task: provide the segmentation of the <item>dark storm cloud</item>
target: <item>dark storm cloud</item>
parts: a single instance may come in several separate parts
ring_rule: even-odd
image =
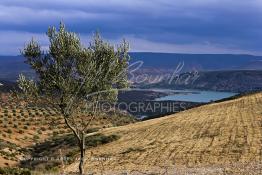
[[[262,46],[262,2],[259,0],[237,0],[190,0],[186,1],[176,0],[132,0],[128,1],[118,0],[56,0],[29,0],[25,1],[15,0],[0,0],[0,36],[9,35],[14,41],[14,53],[19,45],[25,37],[31,35],[40,36],[45,44],[46,41],[41,36],[46,30],[49,25],[57,25],[62,19],[70,29],[81,34],[82,37],[88,38],[93,31],[98,30],[108,39],[112,41],[116,41],[123,37],[131,40],[133,45],[133,50],[180,52],[206,52],[210,52],[249,53],[260,54]],[[12,49],[12,43],[6,46],[3,39],[0,44],[10,52]],[[165,49],[158,49],[156,44],[163,45],[160,47]],[[0,49],[0,53],[4,53],[4,49]],[[11,34],[17,36],[12,38]]]

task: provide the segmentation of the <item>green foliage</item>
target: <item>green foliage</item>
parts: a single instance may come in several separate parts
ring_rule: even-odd
[[[23,93],[26,97],[51,98],[53,103],[58,105],[61,110],[62,114],[70,115],[72,112],[78,105],[84,103],[88,95],[92,94],[88,100],[115,100],[116,96],[115,88],[127,86],[127,69],[129,58],[128,52],[129,46],[125,41],[116,48],[108,43],[102,40],[99,34],[96,34],[88,47],[84,47],[81,43],[79,36],[72,32],[67,31],[64,24],[61,23],[58,30],[53,27],[49,28],[47,35],[49,38],[50,44],[48,52],[43,52],[39,44],[33,40],[27,44],[22,53],[26,59],[26,63],[30,65],[34,69],[37,74],[39,79],[35,82],[26,78],[26,77],[20,74],[18,81],[19,86]],[[96,93],[102,91],[104,93]]]
[[[4,168],[0,167],[0,174],[3,175],[31,175],[31,174],[30,170],[27,169],[13,168],[8,167]]]

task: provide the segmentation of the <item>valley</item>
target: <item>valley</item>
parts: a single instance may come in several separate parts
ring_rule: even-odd
[[[242,64],[247,64],[248,60],[244,55],[236,68],[228,67],[221,71],[219,67],[215,67],[216,61],[198,66],[203,71],[197,72],[198,77],[194,79],[195,72],[191,72],[186,67],[174,77],[170,83],[168,78],[155,83],[143,82],[139,83],[133,82],[130,89],[119,90],[118,98],[108,116],[103,116],[95,118],[87,132],[86,143],[87,160],[85,166],[86,172],[102,174],[121,174],[126,173],[135,174],[184,174],[189,173],[202,174],[246,174],[250,172],[254,174],[262,171],[261,158],[261,144],[262,137],[261,128],[262,86],[261,82],[262,72],[258,66],[255,70],[244,69],[239,70]],[[57,110],[48,106],[26,106],[22,103],[11,98],[9,92],[18,89],[16,81],[18,73],[23,72],[30,77],[34,78],[34,74],[23,64],[19,65],[17,71],[9,70],[8,65],[13,64],[10,60],[5,63],[7,66],[0,71],[0,102],[0,167],[0,171],[16,172],[23,171],[38,175],[44,172],[57,174],[65,172],[74,174],[78,168],[79,151],[75,140],[70,129],[65,125],[63,117]],[[177,61],[167,65],[147,61],[148,57],[141,53],[145,62],[145,67],[138,70],[136,76],[140,77],[145,74],[153,77],[158,74],[172,74],[172,69],[170,65],[176,65]],[[191,66],[200,58],[192,58],[186,56]],[[21,57],[16,57],[16,64],[20,64]],[[212,55],[202,56],[203,61],[207,59]],[[260,60],[260,57],[252,57],[252,59]],[[154,68],[149,64],[159,64]],[[170,54],[166,59],[171,59]],[[192,81],[187,77],[193,77]],[[221,55],[216,59],[221,59]]]

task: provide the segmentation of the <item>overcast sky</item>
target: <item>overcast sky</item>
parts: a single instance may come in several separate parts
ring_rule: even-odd
[[[92,33],[98,30],[106,40],[115,43],[119,42],[122,38],[126,38],[131,44],[131,51],[166,52],[193,53],[244,53],[258,55],[262,55],[262,0],[0,0],[0,55],[14,55],[18,54],[23,45],[33,37],[37,39],[44,46],[48,46],[48,41],[45,34],[49,25],[58,25],[59,21],[63,20],[69,30],[79,33],[84,44],[88,44]]]

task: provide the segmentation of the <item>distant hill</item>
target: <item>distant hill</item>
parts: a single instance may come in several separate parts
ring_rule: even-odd
[[[146,85],[142,87],[146,88],[157,88],[180,89],[191,89],[210,90],[219,91],[242,92],[246,92],[253,91],[262,90],[262,70],[232,70],[230,71],[214,71],[200,72],[196,77],[191,73],[183,73],[178,76],[172,80],[170,85],[168,81],[164,81],[154,84]]]
[[[158,68],[175,69],[180,62],[185,62],[184,71],[195,69],[206,71],[211,70],[235,70],[242,69],[249,70],[251,69],[262,70],[262,56],[243,55],[221,54],[190,54],[168,53],[152,53],[141,52],[137,53],[130,53],[132,58],[132,62],[140,61],[144,62],[143,66],[147,67]]]
[[[192,89],[207,90],[220,91],[235,92],[240,93],[254,91],[262,90],[262,70],[230,70],[226,71],[213,71],[201,72],[197,75],[196,80],[192,81],[195,76],[191,73],[181,73],[177,78],[176,76],[169,85],[169,79],[157,83],[151,84],[138,84],[137,87],[147,89],[153,88],[174,89]],[[16,88],[17,88],[16,79],[6,80],[7,78],[0,79],[0,83],[2,84],[0,87],[0,92],[7,92]],[[143,98],[143,95],[147,94],[142,94],[138,96],[133,94],[129,97],[127,96],[124,98],[129,98],[133,100]],[[31,72],[26,72],[29,74]],[[188,79],[186,78],[191,77]]]
[[[190,71],[194,69],[205,71],[212,70],[235,70],[239,69],[246,70],[262,70],[262,56],[242,55],[220,54],[188,54],[166,53],[161,53],[131,52],[131,62],[142,61],[144,62],[142,69],[140,72],[141,73],[145,72],[149,74],[153,74],[169,72],[173,70],[177,67],[180,62],[185,62],[182,72]],[[15,81],[18,75],[22,72],[27,75],[34,76],[33,72],[29,68],[29,66],[24,63],[24,58],[21,56],[0,56],[0,79]]]
[[[10,90],[15,90],[13,89],[17,88],[17,84],[14,82],[3,80],[0,79],[0,93],[3,92],[10,92]]]
[[[0,56],[0,80],[15,81],[20,73],[23,73],[27,75],[33,75],[33,71],[31,70],[30,69],[28,65],[23,62],[25,61],[24,58],[21,56]]]
[[[138,174],[176,174],[215,174],[219,175],[226,174],[260,174],[262,170],[262,166],[261,162],[262,156],[261,152],[262,136],[262,93],[258,93],[219,103],[210,104],[195,108],[179,113],[161,118],[120,127],[106,129],[99,133],[109,135],[116,134],[120,135],[120,139],[104,145],[87,150],[87,157],[89,161],[86,162],[85,170],[90,170],[101,173],[101,169],[110,174],[123,174],[124,170],[129,173],[134,172]],[[77,170],[77,162],[67,167],[68,172]],[[107,158],[102,164],[100,161],[92,161],[92,157]]]
[[[241,67],[240,68],[240,69],[245,70],[261,70],[262,66],[262,60],[257,60],[259,61],[254,61],[250,62],[247,64]]]

